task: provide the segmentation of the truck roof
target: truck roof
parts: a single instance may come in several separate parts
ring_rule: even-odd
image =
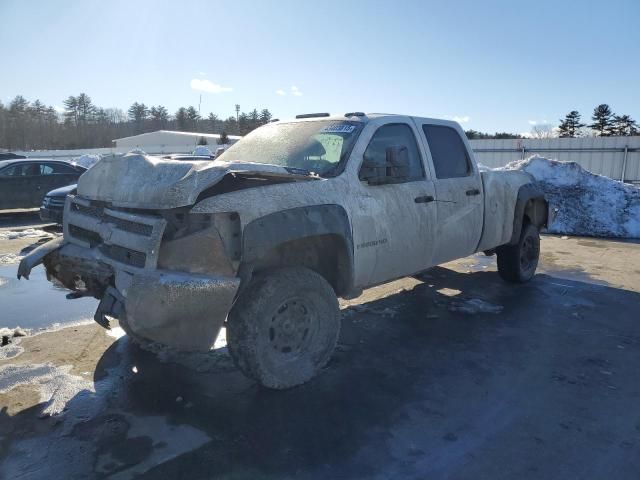
[[[304,114],[304,118],[287,119],[279,120],[274,123],[287,123],[313,121],[346,121],[344,120],[359,122],[365,124],[375,119],[383,117],[404,117],[426,122],[457,127],[460,125],[456,122],[451,120],[424,117],[412,115],[407,115],[391,113],[375,113],[351,112],[346,114],[336,114],[330,115],[325,113],[309,114]]]

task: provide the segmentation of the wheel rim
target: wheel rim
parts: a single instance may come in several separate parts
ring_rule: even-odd
[[[316,311],[310,303],[299,297],[294,297],[286,300],[278,307],[272,315],[268,331],[268,337],[271,353],[281,359],[294,359],[300,357],[309,345],[315,332],[316,320]]]
[[[520,262],[521,268],[523,272],[528,272],[537,265],[537,263],[539,252],[539,248],[535,240],[532,236],[528,236],[524,238],[520,251]]]

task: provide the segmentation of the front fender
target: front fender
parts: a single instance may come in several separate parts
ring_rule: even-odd
[[[270,252],[288,242],[324,236],[332,236],[340,238],[345,243],[347,270],[343,277],[343,285],[348,289],[353,283],[353,239],[351,226],[348,215],[342,206],[333,204],[293,208],[266,215],[247,224],[244,229],[242,239],[242,263],[247,265],[265,257]]]

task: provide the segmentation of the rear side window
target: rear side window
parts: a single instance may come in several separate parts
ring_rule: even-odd
[[[45,175],[56,174],[68,174],[75,173],[73,167],[62,164],[56,163],[52,163],[48,164],[42,164],[41,174]]]
[[[472,172],[470,160],[465,146],[457,131],[451,127],[436,125],[426,125],[425,123],[422,127],[426,137],[433,160],[436,176],[439,179],[463,177],[469,176]]]

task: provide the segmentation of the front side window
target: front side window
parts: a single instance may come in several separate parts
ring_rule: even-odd
[[[225,162],[244,162],[266,164],[281,166],[294,172],[298,170],[315,173],[321,176],[332,176],[337,174],[350,153],[362,127],[360,122],[323,120],[272,124],[268,124],[253,131],[228,149],[216,159]]]
[[[403,146],[407,148],[409,161],[409,177],[407,181],[419,180],[424,178],[424,171],[421,158],[414,133],[409,125],[399,123],[385,125],[379,128],[373,136],[364,154],[364,158],[372,160],[379,164],[385,164],[387,148],[394,146]]]
[[[5,168],[0,171],[0,176],[7,177],[23,176],[22,175],[23,169],[23,165],[19,164],[17,165],[11,165]]]
[[[422,127],[426,137],[434,165],[436,177],[440,179],[464,177],[469,176],[472,172],[471,163],[465,146],[457,131],[450,127],[438,125],[429,125],[425,124]]]
[[[41,171],[41,165],[37,163],[27,163],[23,164],[12,165],[2,170],[0,175],[5,176],[15,177],[32,176],[36,176],[40,175]]]

